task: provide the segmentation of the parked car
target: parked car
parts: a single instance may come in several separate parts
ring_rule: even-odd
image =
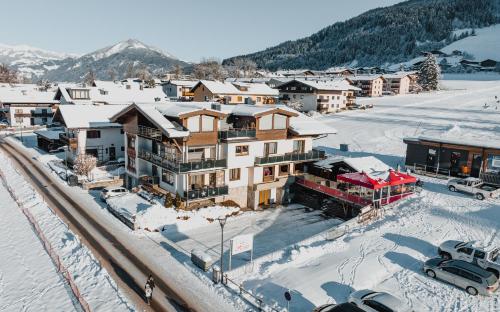
[[[441,244],[438,249],[438,254],[445,259],[456,259],[465,261],[476,265],[493,273],[498,279],[500,274],[500,256],[499,258],[500,248],[492,248],[488,250],[479,246],[475,246],[473,242],[465,242],[453,240],[448,240]]]
[[[120,196],[124,195],[128,193],[128,191],[126,188],[122,187],[105,187],[101,192],[100,196],[102,201],[106,201],[108,198],[113,197]]]
[[[471,295],[490,295],[498,289],[499,285],[498,278],[492,273],[470,263],[460,260],[445,260],[441,258],[434,258],[426,261],[423,267],[424,272],[431,278],[436,278],[454,285],[465,290]]]
[[[383,292],[378,292],[366,289],[362,290],[356,291],[350,294],[348,301],[354,304],[360,308],[364,311],[371,312],[408,312],[412,310],[403,302],[398,298],[390,294]]]
[[[334,304],[328,304],[322,305],[314,309],[313,312],[364,312],[364,311],[355,305],[351,303],[347,302],[348,303]]]
[[[486,198],[497,198],[500,194],[500,189],[494,185],[485,183],[481,179],[470,177],[463,179],[451,179],[448,183],[448,189],[453,192],[457,191],[467,193],[474,195],[476,199],[483,200]]]
[[[65,152],[67,147],[66,146],[63,146],[59,147],[49,150],[49,154],[55,154]]]

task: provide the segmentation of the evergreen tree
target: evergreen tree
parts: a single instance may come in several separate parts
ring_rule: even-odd
[[[427,91],[438,90],[438,84],[441,72],[440,68],[438,64],[434,55],[429,53],[424,61],[421,65],[418,73],[419,79],[418,81],[423,90]]]

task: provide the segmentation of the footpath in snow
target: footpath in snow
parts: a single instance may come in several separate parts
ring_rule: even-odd
[[[74,296],[60,274],[56,270],[55,266],[32,229],[31,225],[19,208],[4,185],[0,183],[0,292],[0,311],[77,311],[74,305]]]
[[[12,244],[16,241],[14,235],[23,235],[28,232],[31,236],[31,243],[43,248],[21,211],[20,206],[28,209],[42,230],[44,235],[71,276],[84,300],[89,306],[92,311],[133,311],[134,307],[125,298],[107,272],[100,265],[87,248],[83,246],[78,237],[70,231],[64,222],[52,212],[43,200],[21,174],[15,170],[9,158],[0,152],[0,173],[9,179],[2,179],[15,197],[15,201],[11,199],[10,204],[3,206],[6,202],[2,201],[1,210],[8,210],[17,209],[17,215],[25,219],[25,227],[18,227],[15,223],[11,224],[2,217],[1,222],[7,222],[1,226],[1,231],[7,231],[6,235],[1,235],[0,240],[12,253],[8,253],[4,248],[0,248],[2,263],[0,267],[4,265],[3,259],[15,254],[17,264],[5,262],[5,271],[9,271],[13,274],[22,273],[23,269],[19,269],[19,262],[25,270],[25,277],[36,276],[42,277],[52,272],[57,275],[54,264],[50,267],[44,266],[42,260],[40,268],[33,262],[33,267],[23,266],[23,253],[26,249],[15,250]],[[51,304],[55,304],[60,300],[63,307],[71,294],[71,289],[67,288],[67,294],[63,296],[54,293],[54,296],[45,296],[42,292],[35,295],[43,295],[44,300]],[[54,286],[56,291],[64,281],[48,275],[46,281],[40,284],[49,289]],[[14,302],[29,296],[29,286],[25,295],[22,287],[9,295],[9,301]],[[9,285],[4,285],[3,275],[0,274],[0,289],[18,288],[17,282],[22,282],[22,277],[17,281],[9,279]],[[54,309],[48,308],[47,311],[66,311],[66,309],[53,305]],[[39,250],[39,255],[43,254],[46,259],[50,259],[48,255]],[[4,292],[0,291],[0,301]],[[40,289],[32,286],[33,291]]]

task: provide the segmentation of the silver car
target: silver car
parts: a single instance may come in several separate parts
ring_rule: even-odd
[[[100,196],[102,201],[104,202],[109,198],[118,196],[122,196],[128,193],[128,191],[126,188],[122,187],[105,187],[101,192]]]
[[[499,285],[499,281],[493,273],[485,270],[470,263],[460,260],[445,260],[441,258],[434,258],[426,261],[423,268],[424,272],[430,277],[439,279],[466,290],[471,295],[475,295],[479,294],[484,295],[490,295],[498,289]]]
[[[354,304],[363,310],[369,312],[384,312],[388,311],[401,312],[408,312],[412,310],[403,302],[398,298],[390,294],[383,292],[377,292],[370,290],[362,290],[356,291],[350,294],[348,301]]]

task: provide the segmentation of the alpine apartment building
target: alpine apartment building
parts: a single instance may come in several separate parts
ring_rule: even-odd
[[[159,193],[179,194],[188,208],[203,206],[209,201],[218,203],[227,200],[232,200],[241,206],[256,209],[287,202],[291,199],[289,187],[295,180],[295,175],[303,171],[304,163],[318,160],[324,157],[324,152],[312,148],[313,138],[330,133],[335,133],[335,129],[325,126],[318,127],[316,121],[284,106],[268,105],[264,106],[250,105],[222,105],[218,103],[202,102],[178,103],[172,102],[160,104],[132,104],[111,118],[111,121],[123,124],[126,149],[126,186],[130,188],[141,184]]]

